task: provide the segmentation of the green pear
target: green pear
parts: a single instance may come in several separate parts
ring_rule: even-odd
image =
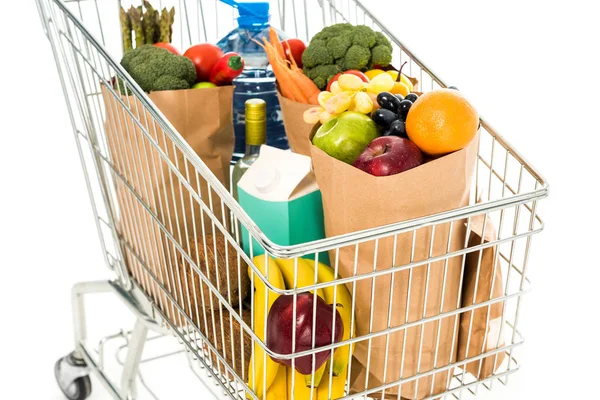
[[[323,124],[317,131],[312,140],[313,144],[331,156],[345,163],[352,164],[370,143],[374,139],[380,136],[377,126],[369,116],[358,112],[351,111],[347,111],[333,117]]]

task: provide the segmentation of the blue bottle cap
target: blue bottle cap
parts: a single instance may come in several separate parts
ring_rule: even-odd
[[[243,28],[249,28],[255,26],[263,26],[268,25],[270,16],[269,7],[269,2],[265,1],[255,1],[238,2],[235,0],[220,0],[224,3],[238,9],[239,14],[238,21],[238,25]]]

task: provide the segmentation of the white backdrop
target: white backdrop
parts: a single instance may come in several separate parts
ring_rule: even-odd
[[[482,115],[549,179],[550,197],[540,203],[539,211],[546,224],[546,230],[534,238],[530,262],[530,275],[534,291],[525,297],[520,323],[527,342],[517,353],[523,369],[510,378],[507,388],[496,384],[493,392],[480,392],[479,399],[534,399],[593,398],[596,391],[598,350],[595,318],[599,314],[600,262],[596,254],[599,223],[596,189],[600,141],[600,93],[597,13],[587,0],[564,2],[483,1],[373,2],[372,11],[436,73],[468,94]],[[0,219],[1,251],[0,300],[2,315],[0,338],[0,398],[63,399],[53,377],[53,362],[73,349],[69,290],[74,282],[107,278],[79,162],[50,47],[42,33],[34,1],[6,1],[0,31],[4,44],[0,58]],[[101,327],[115,321],[112,314],[94,322]],[[96,384],[93,399],[103,399],[109,396]]]

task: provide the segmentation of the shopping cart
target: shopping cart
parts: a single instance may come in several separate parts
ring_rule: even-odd
[[[270,355],[291,359],[316,353],[315,349],[284,356],[272,353],[253,331],[252,319],[242,318],[249,308],[256,311],[267,304],[254,304],[257,296],[250,294],[247,299],[232,299],[232,291],[213,279],[204,263],[189,252],[190,244],[225,252],[225,271],[241,276],[249,264],[254,280],[261,280],[273,293],[299,295],[301,289],[279,290],[269,283],[240,245],[240,226],[273,257],[296,260],[303,255],[329,253],[336,274],[341,249],[352,249],[357,260],[362,248],[374,245],[376,258],[379,243],[426,230],[433,240],[435,231],[466,226],[466,232],[478,221],[495,226],[497,237],[471,246],[365,274],[345,277],[329,283],[316,283],[302,291],[343,283],[352,291],[358,282],[404,273],[410,289],[412,273],[427,268],[427,277],[432,264],[447,265],[450,258],[479,254],[478,273],[483,251],[492,249],[494,269],[502,270],[501,295],[480,300],[474,292],[471,303],[458,304],[451,310],[398,325],[368,330],[324,349],[373,341],[410,330],[415,331],[444,320],[453,321],[455,333],[461,316],[468,312],[487,311],[486,332],[490,322],[490,308],[500,306],[503,312],[499,324],[503,334],[476,354],[409,374],[390,370],[383,373],[397,378],[370,383],[367,363],[363,390],[356,391],[348,382],[344,388],[345,398],[401,398],[408,383],[433,386],[427,398],[456,397],[477,393],[480,386],[491,390],[495,381],[506,384],[509,375],[520,369],[514,351],[524,342],[518,327],[521,298],[529,289],[528,264],[532,236],[544,228],[538,212],[538,201],[548,195],[548,185],[539,173],[482,119],[471,205],[420,218],[295,246],[277,246],[266,237],[142,91],[120,67],[121,43],[117,2],[92,0],[36,0],[42,24],[53,50],[87,184],[106,265],[114,274],[113,281],[77,283],[73,290],[75,350],[56,364],[56,379],[69,399],[84,399],[91,394],[90,373],[94,373],[114,398],[125,399],[135,398],[142,353],[150,331],[177,338],[192,368],[203,367],[225,395],[235,399],[262,398],[262,393],[255,393],[249,388],[244,352],[249,340],[253,350],[261,348],[264,359]],[[326,25],[345,21],[369,26],[386,34],[393,41],[395,66],[407,61],[404,72],[418,79],[422,92],[447,86],[373,16],[360,0],[280,0],[272,2],[272,24],[305,41]],[[134,331],[117,334],[128,342],[120,386],[106,375],[98,352],[88,340],[83,300],[86,295],[113,291],[136,316]],[[178,9],[173,41],[182,49],[195,43],[215,41],[235,26],[233,11],[216,0],[158,1],[160,7],[173,5]],[[106,126],[106,109],[101,90],[108,87],[122,117],[134,121],[141,145],[122,143],[137,160],[118,160],[110,147]],[[152,193],[149,170],[165,167],[174,181],[171,193]],[[485,377],[467,371],[466,364],[492,357],[504,361]],[[160,204],[174,198],[182,199],[179,212],[163,213]],[[181,219],[185,205],[202,218],[200,226]],[[133,95],[123,98],[111,87],[115,76]],[[447,376],[445,390],[434,392],[432,375]],[[166,249],[159,259],[150,243],[163,244]],[[351,379],[353,365],[349,363],[346,374]],[[384,371],[391,362],[386,355]],[[456,354],[454,339],[451,354]],[[205,186],[192,184],[201,180]]]

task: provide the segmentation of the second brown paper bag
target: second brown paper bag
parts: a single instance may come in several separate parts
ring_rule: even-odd
[[[310,146],[316,178],[323,196],[326,236],[330,237],[430,215],[468,205],[471,185],[478,145],[478,134],[468,147],[400,174],[386,177],[375,177],[333,158],[314,146]],[[357,281],[355,298],[357,337],[387,329],[389,314],[391,328],[460,308],[459,293],[462,255],[445,260],[395,272],[393,288],[391,273]],[[454,316],[358,342],[355,349],[351,380],[351,393],[357,393],[454,363],[456,357],[456,346],[452,341],[458,328]],[[433,234],[431,226],[410,232],[359,244],[358,250],[355,245],[339,248],[339,274],[343,277],[350,277],[403,265],[463,249],[466,242],[466,227],[463,221],[456,221],[452,224],[437,225]],[[445,391],[448,386],[450,369],[431,376],[410,381],[401,386],[401,398],[419,399]],[[400,387],[394,386],[385,390],[386,394],[396,398]],[[331,260],[336,260],[336,251],[330,253]],[[352,294],[353,284],[347,284]]]
[[[307,156],[310,156],[310,143],[308,139],[311,132],[312,126],[304,121],[303,116],[305,111],[315,106],[315,105],[296,102],[286,98],[278,92],[278,98],[280,105],[287,139],[290,147],[293,152]]]
[[[102,92],[106,109],[106,130],[111,161],[123,179],[116,179],[116,195],[120,210],[119,229],[126,243],[124,255],[130,272],[141,286],[150,294],[172,322],[181,326],[188,322],[170,302],[175,301],[189,314],[187,298],[201,288],[190,288],[182,281],[180,267],[181,252],[172,244],[174,240],[187,252],[190,247],[189,237],[195,235],[202,237],[202,222],[209,233],[210,219],[201,210],[196,200],[190,198],[190,189],[198,193],[209,207],[209,192],[207,183],[191,164],[135,96],[121,96],[103,85]],[[234,146],[234,134],[231,116],[233,86],[216,88],[153,92],[147,95],[191,148],[225,187],[229,189],[229,168]],[[221,218],[220,197],[212,190],[211,196],[214,214]],[[160,225],[169,232],[169,238]],[[146,209],[141,201],[151,209]],[[150,275],[154,275],[158,285]]]

